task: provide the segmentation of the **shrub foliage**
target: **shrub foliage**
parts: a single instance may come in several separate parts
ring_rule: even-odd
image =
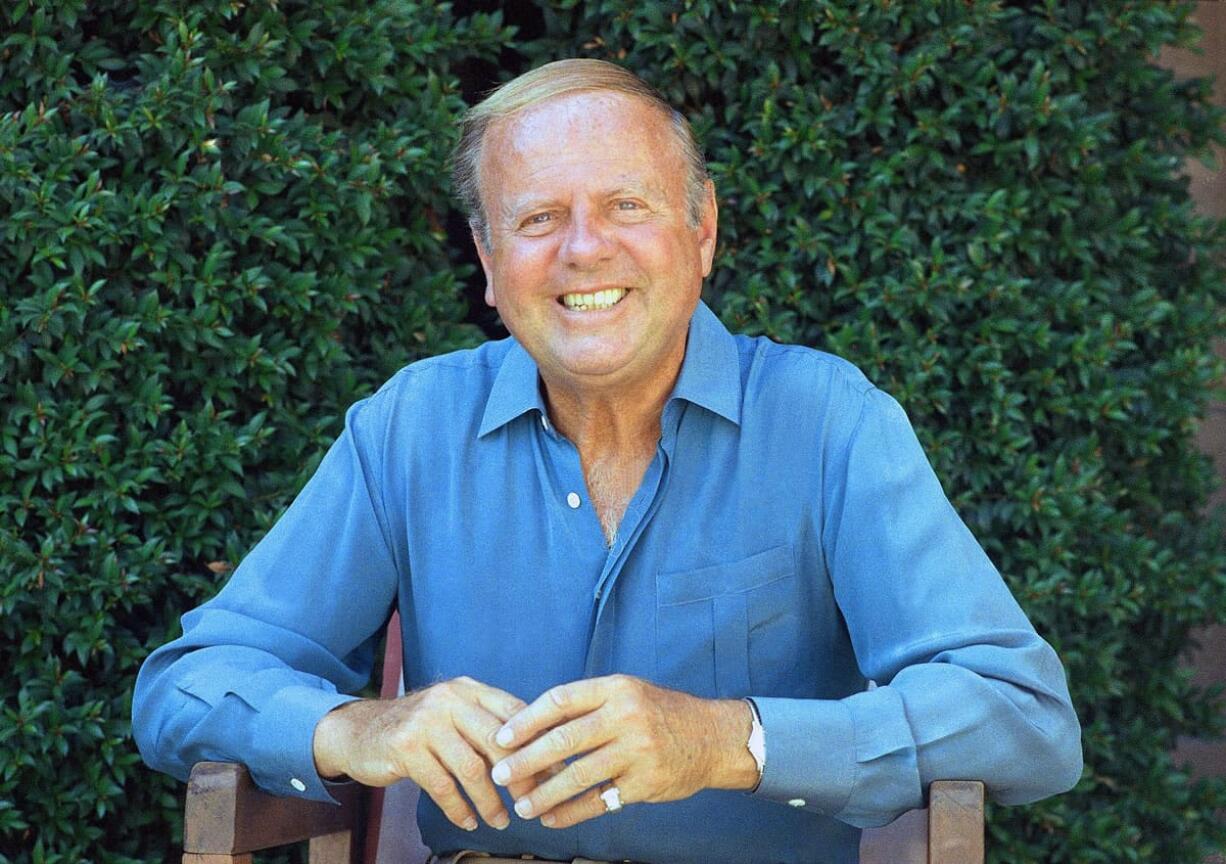
[[[1218,525],[1201,515],[1213,472],[1190,438],[1218,368],[1209,343],[1223,325],[1222,229],[1192,212],[1179,160],[1225,139],[1205,81],[1177,82],[1150,63],[1159,45],[1193,43],[1187,4],[972,0],[645,4],[620,0],[519,5],[511,17],[429,2],[106,2],[18,0],[0,11],[0,556],[0,696],[0,862],[161,860],[175,855],[176,790],[138,765],[126,726],[131,682],[142,656],[174,633],[179,612],[208,595],[287,503],[338,430],[342,409],[407,361],[479,338],[461,295],[476,281],[443,179],[464,80],[480,89],[548,58],[591,55],[627,64],[689,114],[704,141],[721,201],[721,251],[707,297],[732,328],[810,344],[848,357],[905,404],[949,493],[1039,627],[1064,657],[1085,731],[1086,773],[1074,793],[1035,806],[993,810],[989,855],[998,862],[1191,861],[1222,838],[1212,812],[1226,803],[1221,782],[1194,782],[1170,760],[1175,736],[1217,731],[1217,705],[1176,670],[1191,627],[1226,617],[1226,569]]]
[[[0,463],[0,622],[4,713],[0,723],[0,861],[174,860],[175,785],[140,766],[128,733],[130,690],[141,658],[175,631],[178,613],[206,597],[289,501],[340,428],[343,408],[407,361],[473,341],[478,331],[465,323],[459,287],[466,274],[444,232],[449,205],[445,166],[456,117],[464,108],[453,64],[493,53],[508,37],[495,16],[455,17],[447,6],[428,3],[34,2],[4,3],[0,59],[0,402],[5,406]]]

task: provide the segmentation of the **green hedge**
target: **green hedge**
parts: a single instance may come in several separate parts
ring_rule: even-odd
[[[541,60],[580,55],[614,59],[636,70],[690,115],[706,145],[721,204],[721,249],[707,298],[733,328],[830,349],[855,362],[906,406],[951,497],[1065,662],[1085,729],[1086,773],[1074,793],[1030,807],[992,810],[990,854],[995,862],[1190,862],[1223,837],[1212,812],[1226,803],[1222,782],[1192,782],[1169,757],[1177,734],[1210,734],[1220,726],[1214,702],[1175,670],[1190,627],[1226,617],[1226,566],[1219,523],[1200,516],[1213,474],[1190,437],[1219,368],[1209,345],[1223,321],[1223,229],[1193,215],[1179,160],[1225,138],[1204,81],[1179,83],[1147,62],[1160,45],[1194,41],[1186,4],[951,0],[648,4],[617,0],[515,6],[509,18],[424,2],[107,2],[16,0],[0,12],[0,555],[0,695],[0,862],[172,860],[177,818],[176,785],[140,767],[128,734],[129,691],[140,659],[177,630],[177,613],[209,594],[288,502],[339,429],[341,411],[403,363],[477,340],[488,316],[463,301],[479,288],[462,225],[447,197],[444,164],[462,99]]]
[[[0,861],[175,860],[177,789],[140,765],[129,735],[130,690],[141,659],[177,629],[177,613],[205,598],[282,510],[339,430],[343,408],[408,361],[476,340],[459,295],[471,268],[461,263],[443,228],[449,209],[445,167],[456,117],[464,108],[453,65],[493,55],[508,37],[495,16],[456,18],[445,5],[398,2],[204,3],[5,2],[0,47],[0,353],[0,403],[6,407],[0,438],[0,556],[6,569],[0,591],[4,715],[0,722]]]

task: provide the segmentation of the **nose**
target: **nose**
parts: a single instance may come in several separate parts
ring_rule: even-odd
[[[559,253],[560,260],[569,267],[580,269],[588,269],[609,259],[613,256],[614,244],[609,232],[611,227],[601,214],[593,208],[581,206],[572,210]]]

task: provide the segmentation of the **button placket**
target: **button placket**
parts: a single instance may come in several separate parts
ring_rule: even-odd
[[[614,623],[612,614],[607,614],[612,604],[612,593],[622,569],[639,537],[659,506],[666,484],[669,457],[661,446],[646,473],[640,487],[630,504],[619,528],[616,543],[609,549],[605,565],[593,593],[595,608],[592,637],[585,663],[585,675],[592,677],[605,672],[611,658]]]

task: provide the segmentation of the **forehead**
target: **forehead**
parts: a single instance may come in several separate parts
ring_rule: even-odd
[[[502,197],[563,191],[550,187],[580,182],[613,186],[634,185],[656,187],[662,192],[671,188],[684,172],[684,161],[670,121],[661,110],[638,98],[618,93],[573,93],[553,98],[493,123],[484,138],[482,165],[482,184],[488,192]]]

